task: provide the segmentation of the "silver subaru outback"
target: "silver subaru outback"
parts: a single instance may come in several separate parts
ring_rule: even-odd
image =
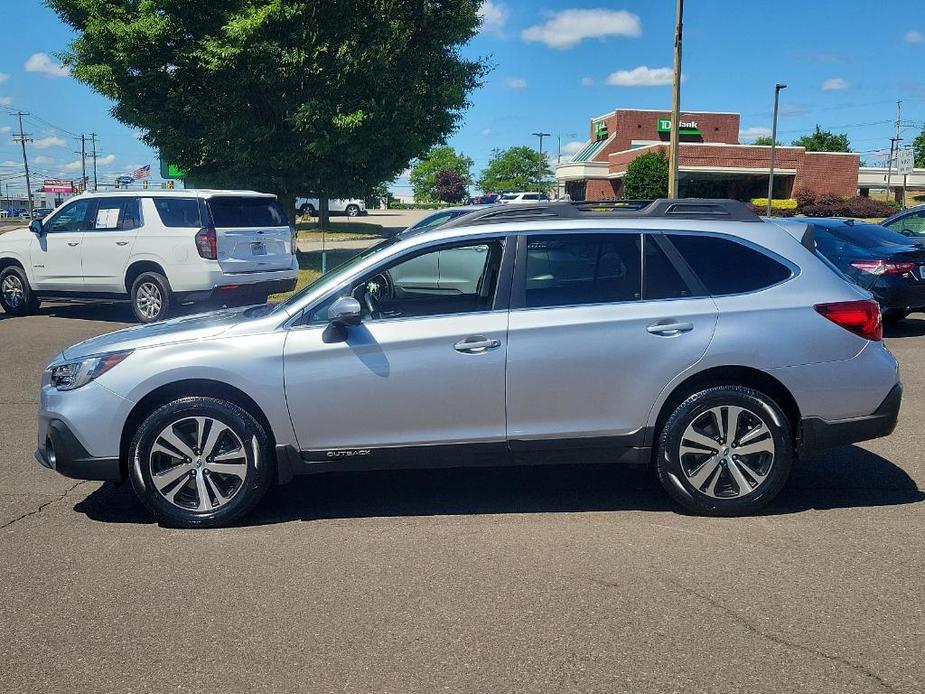
[[[641,207],[554,203],[486,208],[434,228],[402,233],[363,252],[280,304],[221,311],[116,331],[67,348],[47,366],[41,387],[37,461],[69,477],[130,482],[141,502],[163,523],[190,527],[225,525],[251,511],[272,484],[286,482],[296,474],[418,466],[513,465],[561,461],[651,465],[672,500],[692,512],[727,516],[754,512],[777,496],[797,459],[815,449],[885,436],[895,428],[902,393],[896,361],[882,343],[879,305],[815,253],[812,224],[763,221],[738,202],[711,200],[659,201]]]

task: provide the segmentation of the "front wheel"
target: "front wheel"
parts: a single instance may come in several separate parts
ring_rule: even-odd
[[[358,216],[360,211],[357,205],[352,204],[347,206],[345,210],[346,214],[350,217],[354,217]]]
[[[9,266],[0,273],[0,305],[6,313],[16,316],[24,316],[33,313],[38,309],[40,302],[36,297],[30,286],[24,271],[16,266]]]
[[[216,527],[226,525],[250,512],[265,494],[271,483],[274,469],[267,433],[254,417],[233,403],[210,397],[186,397],[162,406],[145,419],[134,437],[129,450],[130,475],[134,491],[143,504],[164,524],[182,527]]]
[[[655,463],[659,480],[669,495],[686,510],[705,515],[733,516],[754,513],[772,500],[780,491],[788,478],[793,458],[792,432],[787,418],[775,402],[757,390],[741,386],[720,386],[706,389],[690,396],[670,415],[661,432]]]
[[[166,278],[159,273],[151,272],[145,272],[138,276],[133,282],[131,290],[131,299],[133,312],[138,322],[149,323],[164,319],[168,316],[172,297],[170,288]]]

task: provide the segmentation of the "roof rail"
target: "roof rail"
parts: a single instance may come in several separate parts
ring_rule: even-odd
[[[532,220],[576,219],[637,218],[689,219],[724,221],[761,222],[760,217],[744,203],[729,199],[659,199],[655,200],[557,201],[530,204],[514,204],[494,206],[464,214],[441,226],[446,228]]]

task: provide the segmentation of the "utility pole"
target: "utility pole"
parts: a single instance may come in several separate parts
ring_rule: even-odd
[[[537,136],[539,139],[539,153],[542,154],[543,150],[543,138],[551,135],[548,133],[539,131],[541,132],[536,132],[530,133],[534,136]]]
[[[21,112],[12,115],[18,116],[19,128],[19,133],[13,137],[13,141],[21,143],[25,177],[25,181],[26,185],[28,210],[30,219],[33,213],[33,202],[30,179],[26,147],[26,142],[31,142],[34,140],[23,132],[22,116],[30,114]]]
[[[94,191],[98,191],[97,170],[97,164],[96,141],[97,136],[95,132],[90,134],[92,148],[93,170],[94,187]]]
[[[771,145],[769,161],[769,178],[768,189],[767,216],[771,216],[773,192],[774,172],[776,149],[776,139],[778,116],[779,93],[782,89],[786,88],[787,84],[776,83],[775,87],[774,102],[772,120],[772,126]]]
[[[894,158],[894,149],[898,153],[899,143],[902,139],[900,136],[901,114],[901,100],[897,100],[897,115],[895,123],[895,136],[890,139],[891,143],[889,159],[888,158],[887,187],[887,197],[888,201],[890,197],[891,181],[891,177]]]
[[[674,65],[670,138],[670,148],[668,194],[668,198],[678,198],[679,139],[680,105],[680,93],[682,54],[683,20],[683,0],[677,0],[676,11],[676,19],[674,45]]]
[[[81,134],[81,163],[82,169],[81,188],[81,192],[85,192],[87,185],[86,162],[86,151],[85,142],[86,138],[84,134]]]

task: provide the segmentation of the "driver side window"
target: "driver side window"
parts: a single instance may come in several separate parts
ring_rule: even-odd
[[[45,227],[46,233],[56,233],[86,231],[92,229],[92,211],[95,207],[95,199],[81,199],[66,206],[58,213],[53,218]]]
[[[351,295],[360,302],[364,315],[364,321],[456,314],[490,310],[493,306],[500,272],[503,244],[501,240],[481,240],[428,250],[411,256],[405,256],[393,264],[379,268],[324,300],[307,314],[304,325],[328,323],[328,309],[338,297]]]

